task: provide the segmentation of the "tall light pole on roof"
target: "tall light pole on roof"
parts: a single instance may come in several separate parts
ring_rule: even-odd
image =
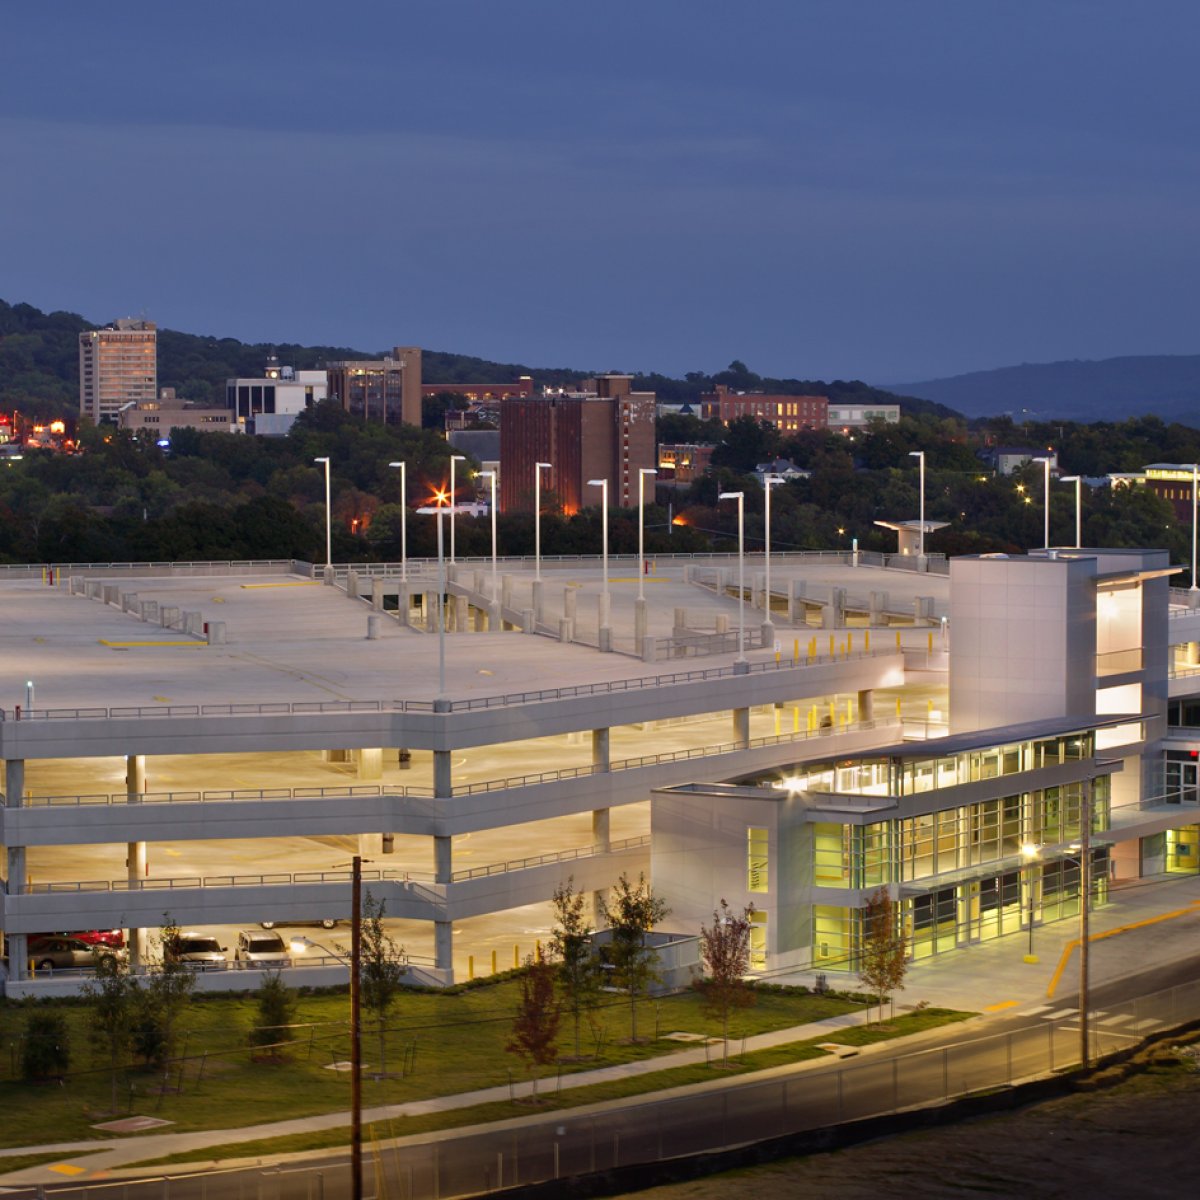
[[[778,474],[769,473],[764,476],[765,537],[764,604],[766,622],[771,622],[771,488],[785,482],[783,477]]]
[[[644,600],[645,557],[644,552],[644,485],[646,476],[656,476],[656,469],[648,468],[639,468],[638,479],[638,600]]]
[[[1043,463],[1044,470],[1044,548],[1048,550],[1050,546],[1050,471],[1052,459],[1048,456],[1042,456],[1032,460]]]
[[[1072,476],[1060,477],[1060,482],[1065,483],[1073,482],[1075,486],[1075,506],[1076,510],[1075,523],[1075,549],[1081,549],[1081,492],[1082,476]]]
[[[456,562],[456,546],[455,535],[456,523],[455,519],[456,509],[455,464],[459,461],[466,461],[465,455],[451,455],[450,460],[450,547],[449,560],[452,565]]]
[[[407,501],[406,478],[406,463],[401,461],[388,463],[390,468],[399,468],[401,473],[401,506],[402,510],[401,523],[401,544],[402,580],[407,581]]]
[[[1197,582],[1197,527],[1198,493],[1197,487],[1200,464],[1192,463],[1192,561],[1191,584],[1190,590],[1194,593],[1199,590]]]
[[[918,552],[919,562],[923,562],[925,555],[925,452],[922,450],[909,452],[909,457],[917,457],[919,461],[919,533]]]
[[[541,471],[546,470],[552,470],[552,463],[536,462],[535,467],[535,579],[540,581],[541,577],[540,569],[541,557]]]
[[[739,622],[738,635],[738,654],[736,662],[743,665],[746,661],[745,655],[744,592],[744,491],[719,493],[718,500],[737,500],[738,510],[738,618]]]
[[[602,509],[602,574],[603,584],[602,593],[605,598],[605,604],[608,604],[609,591],[608,558],[608,478],[588,480],[588,485],[600,487],[602,495],[601,501]]]
[[[326,568],[330,570],[332,566],[331,547],[331,494],[330,471],[330,457],[316,457],[313,462],[324,463],[326,544]]]
[[[499,599],[497,587],[497,525],[496,502],[496,472],[492,470],[478,472],[479,477],[488,479],[490,483],[490,498],[489,505],[491,525],[491,548],[492,562],[491,583],[492,601],[495,602]]]

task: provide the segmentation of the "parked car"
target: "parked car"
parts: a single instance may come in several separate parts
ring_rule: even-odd
[[[180,935],[172,941],[164,944],[164,956],[172,961],[185,964],[199,970],[216,969],[225,966],[227,959],[227,947],[221,946],[217,938],[199,933],[189,931]]]
[[[60,936],[71,937],[94,945],[107,946],[116,949],[125,948],[125,935],[123,929],[113,929],[111,930],[100,930],[65,932]]]
[[[76,937],[57,935],[36,935],[30,937],[27,946],[28,956],[37,970],[81,968],[95,968],[99,963],[112,964],[125,959],[125,952],[115,948],[93,944]]]
[[[288,965],[290,961],[288,949],[280,935],[276,933],[253,930],[243,930],[238,933],[234,960],[245,965],[262,964]]]
[[[338,923],[337,919],[327,918],[322,919],[272,920],[260,922],[261,928],[268,930],[274,929],[279,926],[319,926],[325,929],[333,929]]]

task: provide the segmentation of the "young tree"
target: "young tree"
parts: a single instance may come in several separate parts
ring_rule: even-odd
[[[604,917],[610,928],[611,940],[608,949],[617,984],[628,992],[631,1006],[631,1041],[637,1042],[637,999],[661,978],[657,971],[658,956],[654,949],[646,944],[646,935],[668,915],[670,910],[664,901],[654,895],[651,886],[641,873],[635,886],[623,872],[611,890],[610,896],[603,906]]]
[[[748,906],[740,916],[732,912],[725,900],[721,899],[719,909],[714,910],[712,926],[701,926],[700,951],[707,975],[695,983],[707,1012],[721,1020],[724,1046],[723,1063],[728,1064],[728,1027],[733,1009],[752,1006],[756,996],[745,980],[750,966],[750,936],[753,905]]]
[[[275,1058],[285,1058],[286,1054],[279,1049],[280,1044],[293,1041],[295,1036],[292,1027],[296,1013],[295,994],[283,981],[280,969],[264,971],[258,992],[258,1022],[250,1031],[249,1040],[252,1047],[275,1047],[273,1054]]]
[[[159,935],[151,940],[152,957],[144,976],[144,983],[139,989],[141,1016],[134,1029],[135,1045],[146,1061],[163,1067],[163,1089],[167,1089],[169,1067],[178,1039],[178,1024],[189,1003],[195,984],[195,976],[191,968],[179,959],[175,951],[181,936],[181,930],[168,913],[164,913],[164,922]]]
[[[599,1000],[601,983],[600,965],[593,951],[592,940],[593,929],[586,919],[587,892],[573,890],[573,876],[555,890],[552,901],[556,918],[550,944],[551,954],[557,961],[557,984],[563,1007],[572,1015],[574,1034],[574,1057],[580,1058],[580,1027],[582,1014],[596,1006]]]
[[[386,1075],[386,1030],[388,1013],[402,985],[401,980],[408,970],[406,953],[403,946],[398,946],[384,929],[385,901],[376,902],[368,889],[364,896],[361,925],[360,976],[360,999],[373,1014],[378,1038],[381,1075]]]
[[[882,1023],[884,1000],[897,990],[902,990],[907,969],[907,937],[897,924],[895,906],[887,890],[881,887],[868,899],[865,916],[860,978],[864,985],[878,997]]]
[[[137,998],[136,986],[123,964],[111,956],[98,957],[95,976],[84,985],[83,992],[90,1004],[89,1028],[94,1039],[93,1048],[97,1055],[107,1057],[110,1069],[111,1093],[111,1112],[116,1113],[118,1106],[118,1080],[121,1067],[131,1043]]]
[[[536,957],[528,957],[525,962],[526,970],[520,981],[521,993],[512,1027],[512,1037],[505,1048],[530,1064],[531,1070],[548,1065],[555,1060],[557,1049],[556,1041],[561,1014],[555,995],[555,969],[543,956],[540,949]],[[534,1099],[537,1094],[537,1076],[535,1072],[532,1078]]]
[[[36,1009],[27,1017],[21,1051],[21,1069],[23,1078],[32,1081],[63,1076],[68,1069],[70,1056],[69,1031],[65,1015],[60,1011]]]

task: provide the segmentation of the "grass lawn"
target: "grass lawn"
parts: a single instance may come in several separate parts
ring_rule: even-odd
[[[715,1070],[720,1048],[714,1047],[713,1065],[701,1064],[662,1069],[642,1076],[600,1083],[556,1093],[549,1089],[541,1093],[543,1103],[534,1109],[527,1103],[502,1102],[476,1105],[444,1113],[407,1116],[370,1125],[364,1128],[364,1143],[427,1132],[567,1109],[602,1101],[629,1097],[695,1083],[711,1082],[741,1074],[828,1056],[816,1043],[833,1041],[846,1045],[862,1045],[906,1036],[966,1019],[973,1014],[939,1009],[926,1009],[890,1020],[883,1026],[849,1029],[827,1037],[784,1045],[733,1057],[726,1070]],[[143,1166],[252,1158],[348,1145],[348,1128],[344,1128],[219,1146],[139,1163]],[[553,1080],[543,1086],[553,1089]]]
[[[159,1076],[136,1069],[121,1078],[120,1110],[168,1119],[176,1130],[234,1127],[346,1109],[350,1101],[349,1074],[325,1069],[330,1062],[349,1058],[348,1001],[345,993],[299,996],[297,1042],[286,1063],[254,1063],[247,1048],[247,1034],[258,1014],[254,995],[195,997],[181,1023],[185,1063],[183,1092],[159,1093]],[[413,1069],[407,1076],[365,1081],[363,1100],[367,1107],[473,1090],[525,1077],[522,1063],[505,1051],[517,998],[517,982],[510,980],[454,994],[406,992],[392,1011],[387,1051],[389,1069],[398,1073],[406,1057]],[[71,1073],[62,1084],[27,1084],[18,1079],[19,1040],[29,1008],[19,1004],[0,1004],[0,1036],[10,1052],[0,1058],[1,1146],[16,1146],[108,1136],[90,1127],[110,1117],[110,1075],[89,1045],[88,1008],[80,1002],[42,1002],[62,1009],[71,1027]],[[639,1003],[638,1028],[643,1041],[629,1045],[630,1006],[626,997],[615,997],[596,1013],[599,1038],[585,1037],[583,1060],[564,1064],[564,1072],[664,1055],[687,1047],[661,1037],[674,1031],[718,1035],[719,1023],[703,1015],[698,996],[691,992]],[[763,991],[754,1007],[737,1013],[730,1034],[737,1037],[793,1026],[863,1008],[861,1001],[795,992]],[[363,1053],[368,1074],[379,1062],[378,1042],[365,1011]],[[569,1018],[559,1033],[560,1055],[573,1051]]]

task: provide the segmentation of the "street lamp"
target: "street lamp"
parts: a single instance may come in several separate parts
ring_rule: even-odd
[[[363,1200],[362,1143],[362,1066],[361,1043],[361,943],[362,921],[361,902],[362,880],[362,858],[354,855],[351,864],[352,900],[351,905],[351,953],[349,961],[350,985],[351,1078],[352,1088],[351,1115],[351,1200]],[[291,941],[292,953],[302,953],[307,947],[318,945],[305,938],[298,938]],[[328,947],[317,947],[346,963],[344,956],[329,951]]]
[[[402,510],[401,525],[401,542],[402,580],[407,581],[407,502],[406,479],[406,463],[401,461],[388,463],[390,468],[399,468],[401,473],[401,506]]]
[[[324,464],[325,500],[326,534],[326,568],[330,570],[332,566],[331,549],[331,496],[330,473],[330,457],[317,457],[312,461]]]
[[[919,461],[919,532],[918,553],[919,563],[923,562],[925,554],[925,451],[909,451],[909,457],[917,457]]]
[[[766,623],[771,623],[771,491],[772,487],[785,482],[782,476],[775,474],[765,474],[764,479],[765,509],[765,569],[764,573],[765,595],[764,602]]]
[[[643,583],[645,572],[644,549],[644,482],[647,475],[656,476],[656,469],[646,468],[640,468],[638,474],[638,600],[644,600],[644,587]]]
[[[1191,584],[1190,590],[1194,593],[1198,590],[1197,577],[1197,511],[1198,503],[1197,478],[1200,464],[1192,463],[1192,561]]]
[[[719,493],[718,500],[737,500],[738,510],[738,617],[739,623],[737,664],[745,663],[744,592],[744,491]]]
[[[1024,959],[1028,963],[1035,963],[1039,961],[1034,952],[1034,927],[1035,905],[1034,878],[1034,864],[1038,859],[1041,847],[1033,843],[1026,843],[1021,846],[1020,851],[1026,865],[1026,885],[1029,898],[1028,915],[1029,932],[1028,951]]]
[[[608,572],[608,479],[589,480],[587,485],[600,487],[602,494],[602,541],[603,555],[602,559],[603,573],[603,592],[605,606],[607,609],[609,593]]]
[[[1040,457],[1033,460],[1042,463],[1044,468],[1044,548],[1048,550],[1050,546],[1050,481],[1051,457]]]
[[[452,455],[450,459],[450,564],[456,563],[455,521],[456,509],[455,466],[457,461],[466,461],[465,456],[461,455]]]
[[[444,507],[438,505],[436,513],[437,529],[438,574],[437,614],[438,628],[438,655],[439,677],[438,700],[444,699],[446,690],[445,643],[445,601],[446,575],[444,551]]]
[[[1075,486],[1075,505],[1076,509],[1075,528],[1075,549],[1081,549],[1081,492],[1082,476],[1072,476],[1060,477],[1060,482],[1064,483],[1073,482]]]
[[[540,582],[541,538],[540,526],[541,514],[541,471],[552,469],[552,463],[536,462],[535,467],[535,579]]]
[[[496,474],[494,470],[478,472],[479,477],[489,479],[490,485],[490,500],[489,504],[491,523],[491,550],[492,556],[491,589],[493,602],[498,601],[497,580],[497,525],[496,502]]]

